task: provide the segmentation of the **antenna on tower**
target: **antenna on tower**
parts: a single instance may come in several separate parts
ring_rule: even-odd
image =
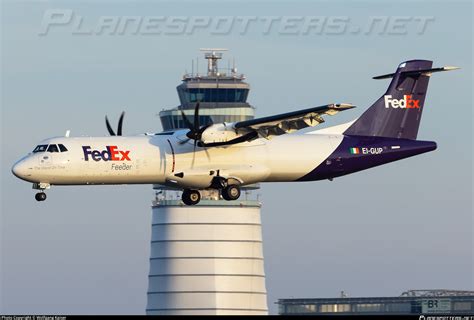
[[[222,51],[228,51],[228,49],[220,48],[201,48],[200,51],[203,51],[206,59],[208,60],[208,76],[214,76],[218,75],[218,68],[217,61],[222,58]]]
[[[237,72],[237,70],[235,66],[235,57],[233,57],[233,66],[231,71],[234,76]]]

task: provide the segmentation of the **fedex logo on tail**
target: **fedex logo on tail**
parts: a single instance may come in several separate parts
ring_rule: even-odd
[[[89,162],[89,156],[92,160],[97,161],[103,160],[104,161],[131,161],[130,157],[129,155],[130,151],[126,151],[118,150],[118,146],[106,146],[106,149],[101,151],[97,150],[92,150],[90,146],[82,146],[84,154],[84,160]]]
[[[394,108],[411,109],[420,108],[419,103],[420,103],[420,99],[412,99],[412,95],[405,95],[404,94],[403,99],[396,99],[392,98],[392,95],[385,95],[384,98],[385,104],[385,108],[390,108],[390,107]]]

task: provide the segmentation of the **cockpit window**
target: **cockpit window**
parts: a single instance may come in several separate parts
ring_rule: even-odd
[[[47,150],[47,151],[52,153],[59,152],[59,150],[57,146],[58,145],[52,144],[50,144]]]
[[[33,151],[33,153],[41,152],[45,152],[48,146],[49,145],[38,145]]]
[[[58,144],[58,146],[61,152],[65,152],[69,150],[62,144]]]

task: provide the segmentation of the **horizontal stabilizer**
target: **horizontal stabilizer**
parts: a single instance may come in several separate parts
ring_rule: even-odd
[[[459,67],[451,66],[444,66],[446,67],[434,68],[426,69],[414,70],[404,71],[398,72],[402,75],[406,75],[408,76],[413,75],[417,75],[421,74],[430,75],[430,74],[435,72],[450,71],[458,69],[460,69]],[[390,73],[392,74],[387,74],[374,77],[372,78],[377,80],[381,79],[385,79],[392,78],[398,73]]]

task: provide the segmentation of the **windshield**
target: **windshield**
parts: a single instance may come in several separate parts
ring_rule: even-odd
[[[48,146],[49,145],[38,145],[33,151],[33,153],[41,152],[45,152]]]
[[[58,144],[59,148],[61,152],[65,152],[69,150],[62,144]]]
[[[57,152],[59,152],[59,150],[57,146],[58,145],[52,144],[50,144],[47,150],[47,151],[52,153]]]

